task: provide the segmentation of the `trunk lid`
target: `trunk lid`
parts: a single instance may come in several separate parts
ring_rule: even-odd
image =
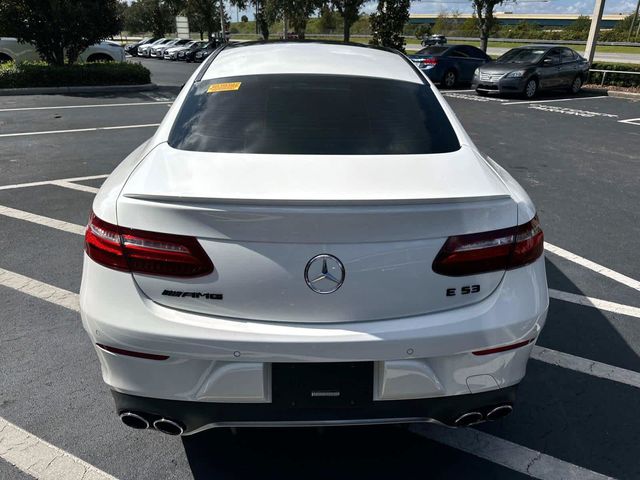
[[[455,278],[434,274],[431,264],[448,236],[504,228],[517,224],[517,208],[502,180],[467,146],[454,153],[427,155],[377,156],[312,156],[221,154],[178,151],[163,143],[150,153],[129,178],[118,200],[118,224],[142,230],[196,236],[216,268],[206,277],[184,279],[133,274],[141,291],[155,302],[169,307],[217,316],[278,322],[332,322],[361,321],[411,316],[463,306],[486,298],[503,278],[503,271]],[[322,261],[313,263],[304,275],[310,259],[323,254],[333,255],[344,265],[344,283],[332,294],[320,295],[306,284],[322,274]],[[446,296],[447,289],[478,284],[480,291],[469,295]],[[326,270],[335,277],[341,276],[337,264],[330,259]]]

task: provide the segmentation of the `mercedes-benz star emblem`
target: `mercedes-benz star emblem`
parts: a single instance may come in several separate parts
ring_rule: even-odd
[[[304,273],[305,280],[308,286],[315,292],[321,294],[329,294],[334,292],[342,286],[345,278],[345,270],[343,265],[339,259],[329,254],[321,254],[314,257],[307,263]]]

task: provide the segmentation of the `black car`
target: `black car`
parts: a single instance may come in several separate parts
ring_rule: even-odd
[[[424,48],[414,54],[408,56],[414,64],[434,82],[446,88],[452,88],[458,83],[471,83],[475,70],[488,62],[492,59],[478,48],[470,45],[453,45],[451,46],[432,46]]]
[[[195,51],[193,55],[193,61],[198,62],[202,62],[214,51],[222,44],[222,41],[218,39],[213,39],[208,42],[206,46]]]
[[[194,61],[194,56],[196,52],[206,47],[210,43],[206,41],[200,41],[191,45],[187,48],[177,51],[177,60],[190,62]]]
[[[423,46],[430,46],[443,45],[447,44],[447,40],[445,35],[439,34],[434,34],[432,35],[425,35],[422,37],[421,44]]]
[[[158,37],[150,38],[152,37],[147,37],[135,43],[125,45],[124,49],[127,54],[134,56],[138,56],[138,47],[143,45],[152,43],[160,39]]]
[[[561,46],[538,45],[514,48],[510,50],[493,62],[488,63],[478,68],[474,74],[472,86],[479,95],[486,95],[490,93],[507,93],[522,94],[527,98],[533,98],[540,90],[565,89],[575,94],[579,92],[588,75],[589,69],[589,62],[572,49]]]

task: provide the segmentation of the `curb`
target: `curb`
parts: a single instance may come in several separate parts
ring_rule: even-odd
[[[599,95],[605,95],[613,97],[626,98],[640,99],[640,93],[622,91],[614,90],[609,90],[605,88],[589,87],[584,87],[583,91]]]
[[[148,91],[159,89],[157,85],[153,83],[139,85],[122,85],[100,86],[79,86],[57,87],[43,87],[21,88],[8,88],[0,89],[0,96],[29,95],[56,94],[91,93],[116,93]]]

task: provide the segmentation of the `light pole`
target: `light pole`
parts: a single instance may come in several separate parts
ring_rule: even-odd
[[[605,0],[595,0],[594,11],[591,20],[591,25],[588,38],[584,56],[588,60],[589,64],[592,64],[595,52],[600,23],[603,13],[605,5]]]
[[[631,24],[628,35],[627,41],[631,41],[631,38],[635,24],[636,21],[638,17],[638,15],[640,8],[640,0],[638,0],[638,2],[633,16],[631,20]]]

